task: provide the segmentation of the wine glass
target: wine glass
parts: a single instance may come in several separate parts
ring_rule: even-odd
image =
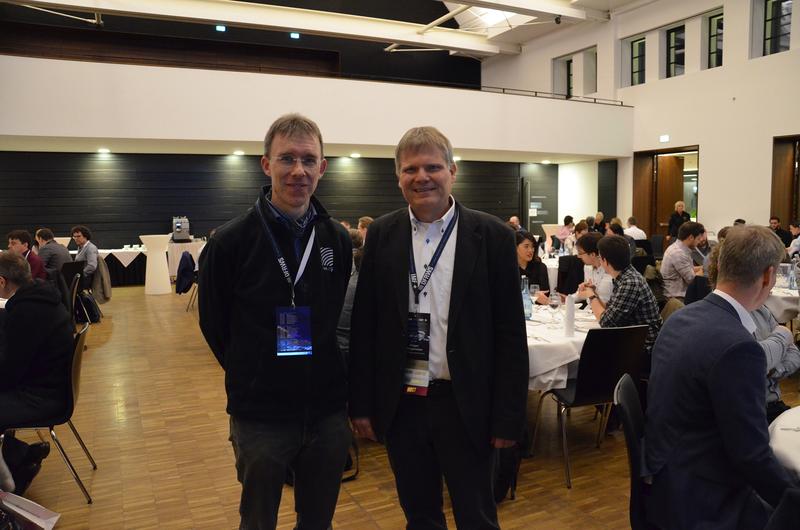
[[[551,311],[551,321],[553,324],[557,324],[556,317],[559,310],[561,303],[560,295],[556,292],[552,291],[549,296],[549,307]]]
[[[535,305],[538,295],[540,291],[540,286],[537,284],[530,284],[529,287],[529,293],[532,301]]]

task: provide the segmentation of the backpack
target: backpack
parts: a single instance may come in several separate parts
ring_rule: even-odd
[[[74,311],[76,323],[86,323],[87,321],[91,323],[100,323],[102,314],[94,298],[90,293],[84,291],[77,294]]]

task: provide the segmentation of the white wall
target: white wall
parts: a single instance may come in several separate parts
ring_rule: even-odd
[[[262,139],[268,124],[281,114],[298,110],[318,122],[327,143],[394,146],[408,127],[433,124],[447,134],[456,148],[511,152],[568,153],[611,157],[624,156],[631,151],[633,109],[476,91],[349,80],[53,60],[0,56],[0,135],[19,136],[238,141]]]
[[[598,209],[598,161],[559,164],[558,169],[558,222],[561,223],[566,215],[572,215],[577,223],[580,219],[594,214]]]
[[[800,134],[800,22],[800,9],[794,9],[791,51],[750,60],[751,37],[750,0],[659,0],[612,17],[611,22],[582,25],[550,34],[526,45],[521,56],[494,58],[484,63],[483,84],[546,90],[552,85],[551,59],[597,44],[598,51],[598,97],[619,99],[634,107],[634,128],[633,151],[639,151],[693,145],[700,145],[698,218],[711,229],[717,230],[737,217],[767,224],[770,206],[773,136]],[[663,50],[650,48],[654,40],[659,47],[661,28],[686,19],[687,39],[696,39],[701,33],[697,28],[705,21],[699,16],[722,6],[725,15],[724,66],[709,70],[700,70],[700,57],[687,58],[687,74],[663,80],[650,57],[661,58]],[[622,54],[620,40],[638,34],[648,34],[648,73],[646,84],[620,89]],[[625,219],[632,211],[632,164],[629,158],[620,161],[618,172],[618,215]],[[697,42],[687,42],[687,53],[700,53],[703,47]],[[660,134],[670,134],[670,142],[662,145],[658,139]]]

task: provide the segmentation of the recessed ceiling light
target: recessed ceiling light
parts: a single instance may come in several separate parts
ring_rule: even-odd
[[[456,162],[460,161],[463,159],[459,156],[453,156],[453,161]]]
[[[350,158],[360,158],[361,156],[361,154],[356,152],[350,154]]]
[[[300,33],[296,32],[291,32],[289,35],[291,39],[299,39],[300,37]]]
[[[226,28],[227,29],[225,25],[216,25],[215,29],[219,32],[226,32]]]
[[[233,155],[238,156],[242,156],[246,153],[242,150],[235,150],[233,153]]]
[[[106,148],[100,148],[96,151],[100,154],[108,154],[111,152],[110,149]]]
[[[551,164],[551,161],[549,160],[542,160],[542,162],[540,163],[547,165]]]

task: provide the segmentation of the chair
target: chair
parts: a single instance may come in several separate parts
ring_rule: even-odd
[[[647,255],[645,256],[634,256],[631,260],[631,264],[643,277],[645,274],[646,268],[649,264],[655,267],[655,258],[651,255]]]
[[[77,301],[80,284],[81,274],[77,272],[74,276],[70,284],[69,293],[69,305],[68,309],[73,321],[73,325],[77,328],[77,321],[76,312],[78,300]],[[83,303],[80,303],[80,307],[85,317],[85,322],[90,322],[88,313]]]
[[[54,426],[67,423],[95,471],[97,465],[71,420],[75,405],[78,398],[80,387],[80,378],[83,353],[90,324],[87,323],[76,335],[74,341],[74,350],[71,371],[71,384],[64,410],[61,415],[26,424],[9,427],[9,430],[35,430],[41,437],[40,429],[48,429],[51,438],[77,484],[86,498],[88,504],[92,504],[92,499],[55,433]]]
[[[577,378],[568,380],[566,389],[554,389],[544,392],[539,400],[531,443],[531,454],[534,450],[544,397],[549,394],[556,400],[558,421],[561,432],[562,449],[564,457],[566,486],[571,489],[571,475],[566,432],[566,415],[568,410],[574,407],[594,405],[603,405],[595,446],[600,447],[610,412],[616,383],[626,372],[638,380],[644,361],[644,349],[648,326],[642,325],[625,327],[592,329],[588,332],[579,361]]]
[[[684,299],[684,304],[687,305],[703,299],[712,291],[708,277],[697,275],[687,287]]]
[[[635,240],[636,247],[644,250],[646,254],[652,256],[653,254],[653,246],[649,240]]]
[[[555,288],[556,292],[564,294],[572,294],[576,292],[579,286],[584,280],[584,266],[582,260],[576,256],[561,256],[558,263],[557,284]]]
[[[652,253],[653,257],[657,260],[663,259],[663,254],[664,236],[659,234],[652,234],[649,241],[651,245]]]
[[[550,238],[551,244],[551,248],[554,250],[559,250],[561,247],[561,242],[556,235],[551,235]]]
[[[630,474],[630,497],[629,516],[632,530],[649,529],[645,516],[644,485],[641,478],[642,466],[642,439],[644,435],[644,416],[642,411],[636,386],[630,375],[624,374],[620,379],[614,391],[614,403],[617,407],[617,412],[623,427],[627,451]]]
[[[78,260],[80,261],[65,262],[62,266],[61,273],[64,278],[65,282],[69,285],[74,278],[75,274],[79,274],[83,275],[84,268],[86,264],[86,260]]]
[[[674,313],[680,309],[684,307],[684,303],[679,300],[675,298],[670,298],[662,309],[660,313],[663,323]]]

